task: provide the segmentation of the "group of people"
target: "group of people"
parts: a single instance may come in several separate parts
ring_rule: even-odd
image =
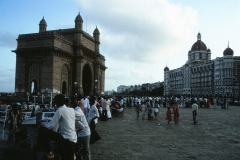
[[[70,101],[63,96],[65,95],[59,94],[54,97],[54,101],[56,109],[55,113],[50,122],[41,122],[39,126],[37,131],[38,133],[36,145],[36,152],[46,152],[45,159],[54,159],[54,153],[59,154],[63,160],[74,160],[76,156],[76,160],[82,159],[87,160],[91,159],[90,144],[95,142],[101,139],[95,129],[97,120],[100,116],[98,110],[96,106],[98,104],[96,99],[92,96],[88,98],[86,96],[80,100],[73,98]],[[12,148],[18,149],[19,143],[18,130],[22,128],[22,122],[24,117],[19,109],[17,104],[12,105],[5,123],[4,130],[6,130],[7,126],[9,131],[8,140],[9,147]],[[57,146],[54,152],[50,146],[50,140],[53,140]],[[13,142],[13,137],[15,137],[15,141]],[[7,122],[10,121],[10,123]]]
[[[63,95],[59,94],[54,97],[54,101],[57,109],[52,119],[49,123],[41,123],[38,129],[38,136],[36,146],[36,151],[45,151],[48,159],[54,158],[54,154],[50,146],[49,141],[52,140],[56,142],[58,146],[59,150],[55,152],[61,155],[62,159],[70,160],[74,160],[74,155],[75,153],[76,159],[80,159],[80,156],[82,156],[84,160],[87,159],[91,159],[90,147],[90,143],[94,143],[96,141],[100,140],[101,138],[95,130],[96,120],[99,116],[98,110],[96,106],[97,102],[94,96],[89,98],[85,97],[79,101],[73,99],[69,102],[65,99]]]

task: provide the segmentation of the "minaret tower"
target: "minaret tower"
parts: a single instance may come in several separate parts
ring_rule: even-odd
[[[100,48],[99,50],[100,44],[100,33],[97,27],[96,28],[93,33],[93,37],[95,38],[95,52],[99,54],[100,52]]]
[[[39,24],[39,33],[43,33],[46,32],[47,26],[47,24],[44,18],[45,17],[43,17]]]
[[[83,20],[80,14],[80,13],[76,16],[75,21],[75,28],[74,41],[76,44],[80,44],[82,39],[82,30]]]

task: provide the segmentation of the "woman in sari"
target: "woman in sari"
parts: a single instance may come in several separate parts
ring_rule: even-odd
[[[179,112],[179,106],[178,102],[175,102],[174,106],[173,104],[173,112],[172,112],[174,115],[174,121],[176,125],[179,120],[180,113]]]

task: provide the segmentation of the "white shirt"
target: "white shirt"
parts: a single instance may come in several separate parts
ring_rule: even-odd
[[[97,109],[95,105],[92,105],[89,110],[87,118],[88,123],[90,124],[91,120],[95,117],[99,117],[98,109]]]
[[[111,103],[109,99],[107,100],[106,101],[106,109],[109,110],[110,108]]]
[[[193,103],[192,106],[192,111],[196,110],[198,113],[198,105],[195,103]]]
[[[90,108],[89,99],[88,98],[84,99],[83,97],[82,101],[84,104],[84,108]]]
[[[89,126],[85,116],[80,107],[76,107],[75,110],[78,114],[77,116],[76,114],[76,120],[80,120],[83,124],[84,126],[83,130],[78,133],[78,137],[82,137],[89,136],[91,134]]]
[[[75,130],[75,118],[77,114],[72,108],[67,108],[64,104],[63,106],[58,108],[52,119],[49,123],[45,124],[45,127],[49,129],[52,129],[57,126],[59,127],[58,130],[58,132],[62,135],[64,139],[68,139],[68,140],[76,143],[77,141],[77,136]]]

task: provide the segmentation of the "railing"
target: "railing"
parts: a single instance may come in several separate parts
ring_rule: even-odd
[[[5,123],[7,119],[8,113],[10,109],[9,110],[9,105],[1,105],[0,108],[0,112],[1,116],[0,121],[4,122],[3,123],[3,128],[2,139],[4,139],[5,130],[4,129]]]

